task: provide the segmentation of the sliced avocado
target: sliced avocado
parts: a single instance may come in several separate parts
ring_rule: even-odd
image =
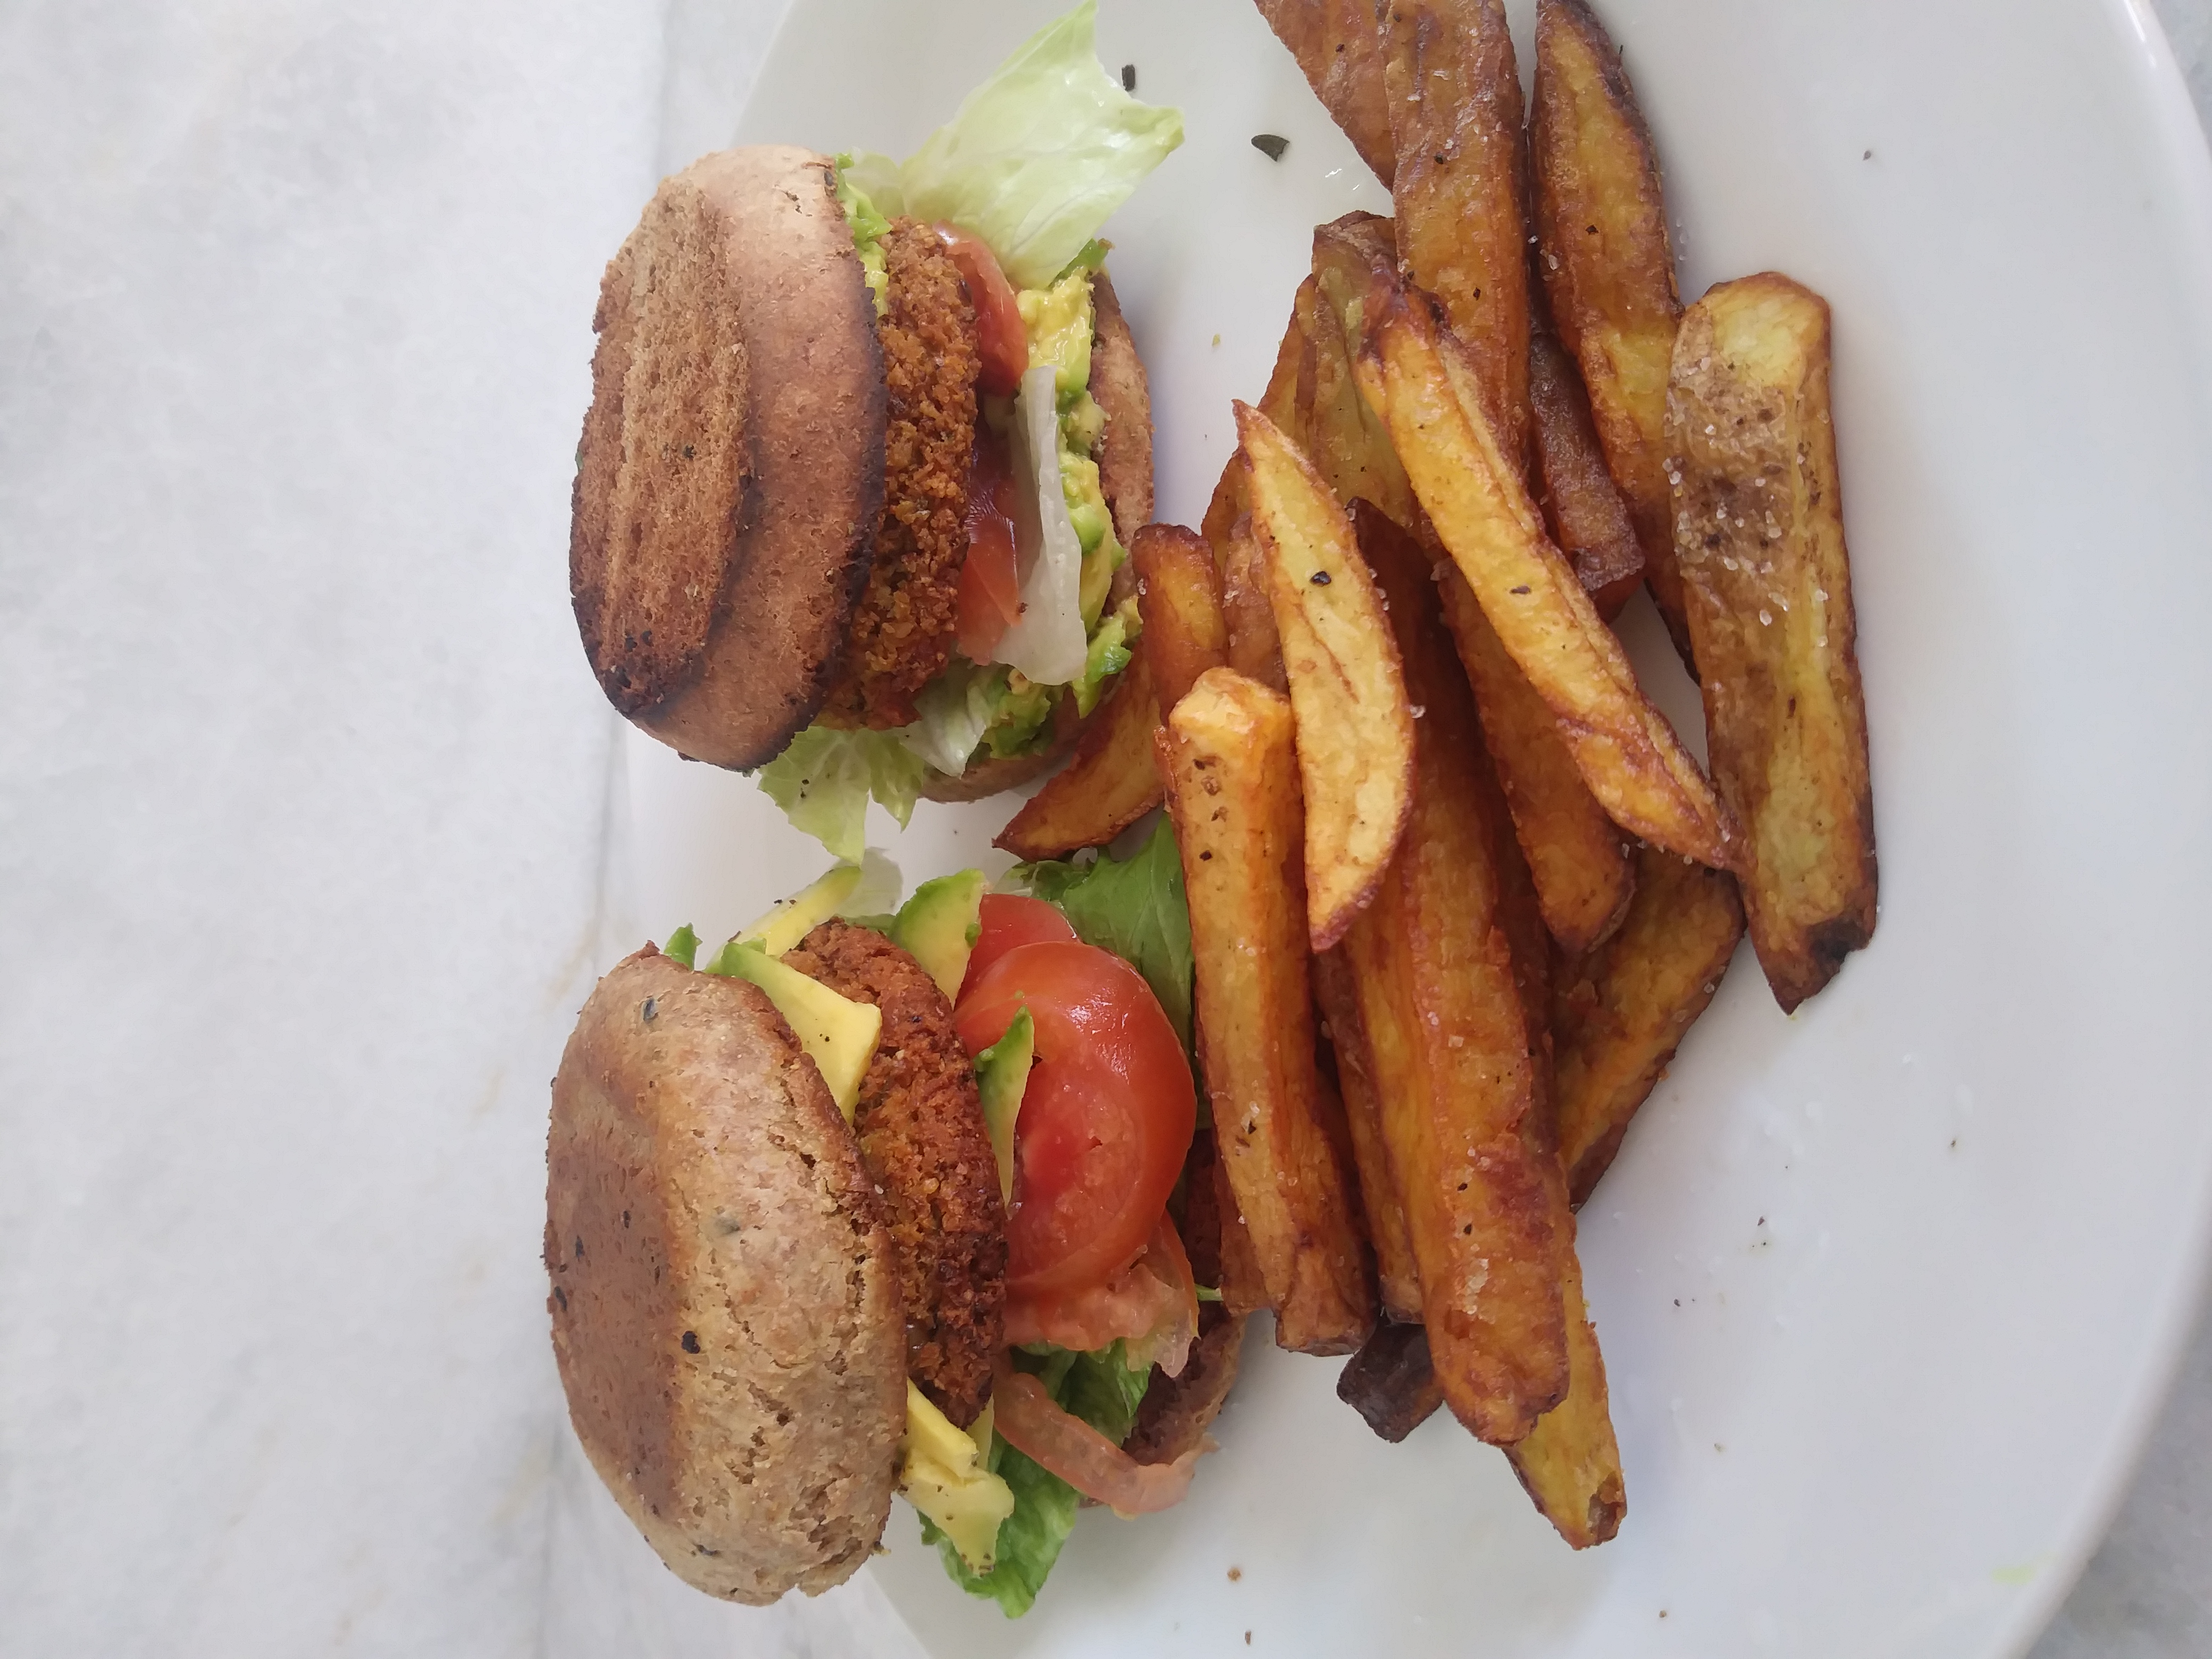
[[[988,1130],[1000,1168],[1003,1203],[1010,1203],[1013,1176],[1013,1133],[1034,1054],[1034,1024],[1027,1008],[1019,1008],[1000,1042],[978,1056],[975,1062],[978,1086]]]
[[[979,929],[980,901],[988,883],[981,870],[967,870],[924,881],[898,912],[891,926],[890,939],[915,958],[949,999],[957,999]]]
[[[814,927],[835,915],[851,896],[861,880],[861,866],[841,863],[794,896],[776,902],[769,912],[734,936],[738,942],[757,943],[771,957],[779,957],[799,943]]]
[[[1004,1479],[989,1472],[977,1442],[953,1425],[908,1379],[907,1432],[902,1445],[901,1489],[916,1509],[946,1534],[972,1571],[987,1572],[994,1566],[999,1528],[1014,1509],[1015,1498]]]
[[[768,954],[759,943],[732,939],[705,971],[749,981],[768,995],[814,1060],[840,1109],[849,1122],[853,1118],[860,1085],[876,1048],[881,1025],[881,1012],[872,1005],[852,1002]]]

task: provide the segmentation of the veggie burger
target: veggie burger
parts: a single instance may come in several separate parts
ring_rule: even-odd
[[[545,1246],[555,1349],[576,1432],[601,1478],[667,1565],[702,1590],[756,1604],[843,1582],[879,1543],[895,1490],[908,1498],[956,1582],[1017,1615],[1030,1606],[1086,1498],[1132,1516],[1180,1499],[1234,1371],[1242,1323],[1200,1297],[1219,1277],[1217,1192],[1188,1056],[1191,957],[1175,844],[1164,829],[1130,860],[1029,866],[1030,896],[989,893],[977,871],[928,881],[892,916],[842,919],[860,874],[846,865],[732,939],[702,969],[689,928],[626,959],[602,980],[580,1014],[554,1082]]]
[[[1103,222],[1182,138],[1180,114],[1138,102],[1096,60],[1090,0],[1021,46],[908,161],[769,145],[712,153],[664,181],[605,275],[593,325],[599,338],[573,495],[570,576],[573,605],[592,668],[617,709],[687,757],[751,772],[798,825],[854,861],[872,796],[903,821],[916,798],[975,799],[1036,775],[1064,747],[1127,659],[1138,623],[1121,544],[1152,513],[1151,420],[1146,376],[1103,265]]]

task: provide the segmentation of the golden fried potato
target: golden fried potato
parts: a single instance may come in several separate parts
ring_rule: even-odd
[[[1627,910],[1635,882],[1629,842],[1590,792],[1549,708],[1509,655],[1457,568],[1448,565],[1437,579],[1439,599],[1475,695],[1483,729],[1530,871],[1546,927],[1564,949],[1575,955],[1589,951],[1613,930]]]
[[[1663,431],[1667,380],[1680,309],[1656,154],[1617,50],[1583,0],[1539,0],[1529,137],[1540,268],[1560,342],[1579,367],[1607,466],[1627,506],[1644,557],[1647,584],[1686,664],[1692,653],[1674,545]]]
[[[1631,1119],[1663,1073],[1684,1035],[1710,1002],[1744,932],[1744,918],[1735,878],[1648,847],[1638,849],[1635,896],[1620,930],[1595,953],[1570,965],[1558,978],[1553,1014],[1554,1079],[1561,1151],[1573,1202],[1583,1202],[1613,1158]]]
[[[1152,665],[1152,681],[1159,704],[1171,708],[1208,668],[1224,665],[1228,661],[1228,632],[1222,606],[1220,574],[1205,539],[1179,526],[1152,524],[1138,531],[1130,546],[1130,563],[1136,572],[1143,654]]]
[[[1528,374],[1530,329],[1527,236],[1522,203],[1522,95],[1502,0],[1390,0],[1381,12],[1387,91],[1399,164],[1393,186],[1397,251],[1409,281],[1440,299],[1452,330],[1467,346],[1489,413],[1516,472],[1522,467],[1530,422]]]
[[[1856,653],[1856,623],[1830,404],[1830,318],[1826,301],[1786,276],[1768,272],[1717,286],[1688,311],[1676,346],[1667,426],[1681,565],[1717,782],[1747,830],[1743,896],[1752,939],[1776,1000],[1788,1012],[1821,989],[1876,927],[1877,870],[1865,713]]]
[[[1346,938],[1390,1168],[1402,1199],[1431,1351],[1443,1394],[1461,1422],[1482,1439],[1504,1445],[1521,1439],[1566,1393],[1569,1376],[1563,1293],[1570,1212],[1542,1086],[1540,1032],[1532,1030],[1514,951],[1513,890],[1523,878],[1504,800],[1489,768],[1467,681],[1437,611],[1426,556],[1398,538],[1374,546],[1410,694],[1419,704],[1413,812],[1402,844],[1373,902]]]
[[[1377,178],[1387,186],[1392,182],[1395,163],[1373,0],[1257,0],[1258,9],[1275,34],[1291,52],[1321,102]]]
[[[1081,733],[1070,762],[1020,809],[993,843],[1024,860],[1057,858],[1082,848],[1104,845],[1162,802],[1164,793],[1152,751],[1160,716],[1148,661],[1150,642],[1140,637],[1132,661]]]
[[[1349,1352],[1365,1339],[1376,1319],[1350,1174],[1340,1154],[1333,1121],[1339,1112],[1317,1069],[1305,943],[1302,813],[1291,702],[1225,667],[1209,670],[1172,710],[1158,742],[1185,876],[1195,969],[1198,1036],[1221,1159],[1276,1316],[1277,1340],[1284,1347],[1319,1353]]]
[[[1382,413],[1421,504],[1510,654],[1550,708],[1589,789],[1615,823],[1645,839],[1717,867],[1729,867],[1740,855],[1741,831],[1662,714],[1644,697],[1626,653],[1544,529],[1526,486],[1486,416],[1462,348],[1435,314],[1429,296],[1378,285],[1369,297],[1360,364],[1363,390]]]
[[[1352,1155],[1376,1264],[1382,1308],[1389,1319],[1417,1322],[1420,1316],[1419,1286],[1404,1207],[1382,1136],[1377,1085],[1351,965],[1341,945],[1311,958],[1313,989],[1335,1058]]]
[[[1384,1322],[1345,1366],[1337,1381],[1338,1398],[1354,1407],[1379,1437],[1394,1443],[1401,1442],[1443,1403],[1442,1390],[1432,1365],[1426,1330],[1419,1324]]]
[[[1332,236],[1325,245],[1331,226],[1316,230],[1316,274],[1299,293],[1301,326],[1310,345],[1312,374],[1304,447],[1320,474],[1348,510],[1355,501],[1367,501],[1406,530],[1413,530],[1422,522],[1419,507],[1384,424],[1361,392],[1353,365],[1351,343],[1328,294],[1350,287],[1350,280],[1340,281],[1335,269],[1342,245]]]
[[[1223,571],[1223,606],[1228,633],[1228,666],[1286,696],[1289,688],[1268,589],[1266,557],[1254,536],[1248,515],[1235,521],[1218,552]]]
[[[1311,352],[1300,320],[1306,284],[1302,283],[1279,349],[1278,356],[1258,408],[1301,445],[1305,439],[1302,408],[1310,402]],[[1200,532],[1226,570],[1225,548],[1234,526],[1249,514],[1249,467],[1240,449],[1226,463],[1200,524]]]
[[[1566,1315],[1570,1383],[1565,1399],[1540,1419],[1526,1437],[1505,1449],[1507,1457],[1537,1508],[1574,1549],[1588,1548],[1614,1537],[1626,1511],[1624,1481],[1601,1351],[1584,1302],[1581,1269],[1571,1244],[1571,1217],[1563,1297]]]
[[[1297,758],[1304,787],[1309,924],[1314,950],[1332,946],[1372,896],[1407,820],[1413,779],[1413,721],[1395,644],[1376,591],[1343,510],[1309,460],[1264,415],[1239,402],[1235,406],[1242,446],[1252,466],[1253,525],[1267,561],[1268,587],[1297,721]]]
[[[1534,426],[1532,478],[1548,530],[1593,599],[1601,618],[1611,622],[1642,582],[1645,562],[1626,507],[1608,472],[1578,373],[1555,338],[1539,332],[1531,342],[1530,387]]]

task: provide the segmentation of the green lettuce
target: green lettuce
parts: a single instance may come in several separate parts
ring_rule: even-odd
[[[1108,217],[1183,139],[1181,113],[1138,102],[1097,63],[1095,46],[1096,0],[1088,0],[1032,37],[963,102],[954,117],[902,166],[874,155],[856,156],[849,173],[878,210],[931,222],[947,221],[983,240],[1018,288],[1042,289],[1081,258]]]
[[[871,798],[887,809],[903,828],[908,820],[923,781],[924,763],[896,733],[814,726],[808,727],[758,774],[759,787],[776,802],[794,827],[817,838],[834,857],[852,864],[863,861],[866,806]]]
[[[670,937],[663,949],[663,954],[689,968],[696,967],[696,958],[699,943],[698,937],[690,924],[687,923],[678,928]]]
[[[848,154],[836,156],[834,173],[836,197],[848,223],[878,317],[887,313],[889,280],[886,258],[880,242],[890,228],[890,222],[876,207],[867,193],[847,176],[855,159]]]
[[[1180,854],[1168,823],[1163,817],[1140,850],[1122,861],[1103,853],[1091,861],[1052,860],[1018,866],[1012,873],[1036,896],[1057,905],[1084,941],[1109,950],[1128,961],[1144,975],[1187,1047],[1191,1040],[1193,951]]]

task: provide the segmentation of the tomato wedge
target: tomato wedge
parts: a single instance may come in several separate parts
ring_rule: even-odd
[[[981,359],[980,389],[1000,395],[1012,395],[1029,364],[1027,337],[1014,290],[988,246],[979,239],[942,222],[934,229],[965,282],[975,315]]]
[[[980,902],[977,938],[971,950],[958,1000],[963,1000],[983,971],[1010,950],[1020,945],[1048,941],[1073,941],[1078,935],[1060,909],[1045,901],[1018,895],[985,894]]]
[[[1045,1469],[1123,1517],[1164,1510],[1179,1502],[1189,1489],[1197,1458],[1213,1447],[1211,1439],[1168,1464],[1140,1465],[1115,1443],[1056,1404],[1038,1377],[1006,1368],[996,1374],[993,1390],[994,1431]]]
[[[1014,1205],[1009,1218],[1008,1296],[1037,1301],[1100,1285],[1127,1268],[1144,1250],[1181,1170],[1195,1127],[1195,1091],[1188,1057],[1158,1001],[1138,970],[1108,951],[1071,940],[1018,944],[995,958],[965,988],[955,1012],[957,1033],[971,1054],[996,1043],[1020,1007],[1028,1007],[1035,1024],[1036,1055],[1016,1127]]]
[[[1198,1311],[1194,1278],[1172,1219],[1163,1210],[1143,1255],[1127,1270],[1097,1286],[1058,1297],[1009,1297],[1005,1311],[1005,1340],[1012,1346],[1042,1341],[1076,1352],[1100,1350],[1118,1339],[1127,1342],[1127,1356],[1133,1367],[1158,1363],[1169,1376],[1180,1376],[1196,1334]]]
[[[956,633],[959,650],[971,663],[988,663],[1005,632],[1019,616],[1021,606],[1012,483],[1000,441],[979,428],[965,525],[969,546],[961,570],[956,599]]]

